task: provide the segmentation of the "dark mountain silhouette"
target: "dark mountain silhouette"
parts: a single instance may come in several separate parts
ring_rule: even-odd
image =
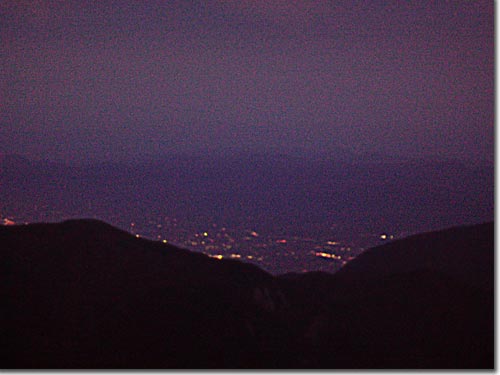
[[[468,227],[465,231],[464,227],[451,228],[445,231],[435,232],[431,234],[426,233],[409,237],[402,241],[397,241],[365,251],[356,261],[348,264],[336,274],[337,278],[349,280],[356,279],[368,279],[395,274],[424,270],[445,274],[465,284],[479,286],[488,290],[493,289],[494,269],[494,253],[490,250],[494,247],[493,223]],[[428,237],[432,235],[432,242]]]
[[[310,356],[325,347],[332,355],[324,357],[323,363],[326,367],[355,368],[493,368],[494,326],[494,228],[493,223],[479,225],[453,228],[414,236],[382,246],[368,250],[334,275],[315,273],[300,275],[285,275],[280,278],[291,300],[297,301],[298,322],[305,316],[313,317],[312,322],[303,327],[311,339]]]
[[[492,224],[459,228],[413,237],[371,250],[337,274],[316,273],[290,274],[274,277],[255,266],[229,260],[219,260],[164,244],[138,238],[96,220],[75,220],[61,223],[0,227],[1,293],[3,304],[1,326],[3,345],[2,368],[396,368],[493,368],[493,228]],[[464,274],[450,258],[471,253],[477,255],[465,258],[464,268],[489,271],[477,276],[476,271]],[[418,260],[426,253],[425,259],[437,259],[436,263]],[[402,261],[397,252],[407,253]],[[407,263],[415,267],[402,267]]]

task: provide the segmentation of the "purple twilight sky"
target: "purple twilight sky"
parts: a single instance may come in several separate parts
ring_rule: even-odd
[[[494,133],[494,1],[305,1],[283,0],[185,1],[6,1],[0,3],[0,60],[1,66],[0,153],[14,153],[36,158],[73,160],[96,159],[126,159],[172,152],[206,152],[225,150],[318,152],[333,155],[340,148],[362,154],[435,156],[493,160]]]

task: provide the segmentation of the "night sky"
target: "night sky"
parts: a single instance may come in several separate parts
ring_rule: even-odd
[[[494,128],[494,1],[296,1],[292,0],[178,1],[79,1],[5,1],[0,4],[0,61],[1,65],[0,152],[18,154],[37,159],[85,160],[89,159],[124,160],[174,152],[203,153],[233,151],[322,153],[333,155],[341,149],[358,154],[372,154],[493,160]]]

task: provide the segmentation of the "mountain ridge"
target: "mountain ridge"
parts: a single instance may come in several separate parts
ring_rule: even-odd
[[[423,233],[414,235],[366,250],[353,262],[348,264],[336,273],[336,278],[349,278],[348,273],[355,273],[357,278],[367,278],[396,273],[410,272],[420,269],[428,269],[443,273],[457,279],[461,279],[465,283],[476,285],[492,290],[494,285],[488,283],[493,280],[494,264],[493,253],[487,250],[493,248],[494,226],[492,222],[449,228],[445,230]],[[427,239],[429,235],[433,235],[433,241],[430,245]],[[468,250],[475,247],[476,251],[472,252]]]
[[[338,275],[317,272],[300,275],[273,276],[255,266],[232,260],[220,260],[165,244],[136,237],[100,221],[87,219],[48,224],[35,224],[0,227],[1,299],[6,302],[1,327],[7,348],[1,355],[2,368],[225,368],[493,368],[493,292],[487,285],[470,283],[434,269],[417,269],[383,273],[368,278],[358,277],[360,271],[353,265]],[[430,249],[435,238],[469,236],[472,230],[486,251],[492,252],[493,223],[424,234]],[[405,239],[373,250],[378,259],[383,251],[395,246],[404,247]],[[323,355],[328,347],[331,355]]]

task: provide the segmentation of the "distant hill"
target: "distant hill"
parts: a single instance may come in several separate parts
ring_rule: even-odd
[[[494,220],[494,165],[471,165],[458,161],[399,160],[395,161],[356,160],[333,158],[308,158],[299,156],[264,154],[226,154],[218,156],[186,156],[172,155],[159,159],[128,164],[98,162],[80,165],[27,160],[12,155],[0,163],[0,184],[3,196],[2,212],[23,222],[54,221],[63,218],[97,217],[126,229],[131,222],[143,220],[145,225],[156,217],[172,217],[193,227],[214,223],[229,228],[243,228],[279,236],[286,235],[313,238],[335,235],[348,242],[358,242],[362,235],[386,232],[393,234],[423,232],[457,225],[472,224]]]
[[[321,273],[291,274],[275,277],[254,266],[231,260],[219,260],[161,243],[138,238],[97,220],[74,220],[55,224],[38,224],[0,227],[0,288],[3,305],[0,328],[4,345],[1,356],[2,368],[102,369],[119,368],[153,369],[219,368],[493,368],[493,273],[488,271],[476,279],[476,271],[463,276],[454,263],[445,260],[473,253],[462,265],[477,270],[492,270],[493,248],[493,224],[459,228],[413,237],[371,250],[336,275]],[[433,255],[419,260],[427,252]],[[409,263],[416,267],[402,267]]]

